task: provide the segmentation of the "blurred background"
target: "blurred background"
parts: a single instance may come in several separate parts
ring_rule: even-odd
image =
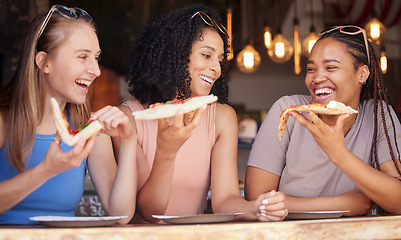
[[[218,10],[231,33],[233,58],[230,62],[229,76],[230,90],[230,102],[240,114],[250,114],[258,112],[264,113],[279,97],[296,93],[308,94],[304,82],[308,45],[307,40],[320,32],[330,26],[336,25],[353,24],[364,27],[373,19],[377,19],[385,30],[378,41],[372,40],[379,56],[384,46],[387,59],[387,70],[384,76],[395,101],[397,101],[401,85],[400,74],[401,64],[400,60],[401,50],[400,46],[401,28],[401,1],[391,0],[207,0],[200,1],[176,0],[17,0],[0,0],[0,84],[4,85],[12,76],[15,69],[24,34],[32,18],[38,14],[47,11],[54,4],[83,8],[93,17],[97,25],[102,53],[100,63],[104,71],[102,83],[96,91],[119,91],[119,98],[113,101],[120,102],[130,97],[126,91],[124,76],[127,71],[127,63],[131,45],[148,21],[175,8],[194,2],[201,2]],[[237,65],[238,56],[243,60],[240,53],[249,43],[255,50],[254,56],[260,56],[250,61],[260,65],[255,67]],[[271,38],[278,41],[283,37],[286,44],[275,44],[282,47],[276,49],[270,48],[270,57],[265,43],[264,34],[268,26],[270,30]],[[297,28],[298,41],[294,41],[294,32]],[[115,78],[119,78],[119,84],[115,85]]]

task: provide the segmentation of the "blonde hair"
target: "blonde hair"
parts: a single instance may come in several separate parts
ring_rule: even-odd
[[[60,45],[68,39],[70,33],[71,27],[82,24],[90,24],[96,32],[94,23],[83,18],[72,19],[68,19],[64,17],[57,12],[54,12],[49,21],[42,34],[38,40],[39,29],[47,13],[37,16],[32,22],[26,37],[21,53],[17,69],[14,76],[0,93],[0,113],[6,126],[5,135],[6,135],[5,142],[6,152],[10,162],[19,172],[23,172],[26,168],[26,161],[31,152],[33,145],[37,127],[42,120],[45,100],[44,87],[45,82],[42,74],[35,62],[36,52],[43,51],[50,55],[56,51]],[[67,103],[66,107],[69,111],[71,121],[75,127],[87,121],[90,114],[89,103],[87,98],[86,103],[81,105]]]

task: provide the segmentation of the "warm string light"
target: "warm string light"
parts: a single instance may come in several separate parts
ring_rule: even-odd
[[[228,39],[229,49],[228,49],[229,51],[227,56],[227,60],[232,60],[234,56],[234,54],[232,44],[232,37],[233,39],[232,30],[232,9],[230,6],[227,11],[227,33],[229,38]]]
[[[299,21],[297,17],[297,9],[296,0],[293,1],[294,7],[294,17],[293,21],[294,35],[294,73],[298,75],[301,73],[301,62],[300,64],[301,56],[301,47],[299,37]]]
[[[270,48],[272,44],[271,45],[272,41],[272,37],[271,30],[269,26],[266,26],[264,29],[264,43],[266,48],[268,49]]]
[[[387,60],[386,51],[384,46],[383,44],[380,50],[380,66],[383,74],[386,74],[387,72],[388,65],[387,64]]]
[[[385,31],[386,33],[386,29],[383,23],[379,21],[380,20],[376,17],[376,13],[374,10],[372,14],[372,18],[365,26],[365,30],[369,39],[371,39],[371,42],[376,44],[379,45],[383,42]]]
[[[251,40],[253,39],[249,40],[247,45],[246,45],[242,51],[240,51],[237,57],[237,65],[240,70],[245,73],[252,73],[258,70],[261,64],[261,57],[259,53],[257,52],[253,46],[253,41]],[[249,2],[246,2],[247,6],[247,18],[250,14],[249,9],[249,5],[248,7]],[[249,24],[246,24],[247,27],[249,32]],[[252,35],[248,32],[250,37]]]
[[[237,59],[237,65],[240,70],[245,73],[252,73],[259,69],[261,63],[261,59],[260,55],[254,48],[251,42],[250,44],[246,45],[242,51],[238,54]]]

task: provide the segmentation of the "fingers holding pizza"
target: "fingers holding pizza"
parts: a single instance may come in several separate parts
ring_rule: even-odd
[[[357,113],[357,111],[340,103],[333,101],[327,105],[317,104],[293,106],[285,110],[280,117],[280,128],[279,132],[280,140],[285,128],[286,119],[290,116],[294,117],[296,121],[297,121],[309,130],[316,142],[320,147],[330,158],[330,159],[340,152],[340,149],[346,149],[344,137],[347,130],[348,131],[352,123],[348,123],[350,124],[347,129],[344,128],[345,120],[350,117],[353,113]],[[339,115],[337,119],[333,119],[333,123],[330,125],[325,123],[317,114],[328,115]],[[306,111],[310,119],[310,120],[298,112],[299,111]]]
[[[99,110],[92,115],[87,124],[82,125],[76,129],[72,129],[67,120],[61,112],[60,108],[57,101],[53,98],[51,98],[51,104],[53,115],[54,120],[56,125],[57,131],[62,141],[66,144],[70,146],[74,146],[78,143],[81,138],[85,141],[101,132],[111,136],[119,136],[122,138],[129,138],[134,132],[131,124],[127,116],[120,110],[116,107],[107,106]]]
[[[353,114],[359,112],[346,105],[342,103],[335,101],[330,101],[330,104],[325,105],[318,103],[314,103],[307,105],[297,105],[291,106],[283,111],[280,116],[279,123],[279,127],[278,134],[281,141],[281,139],[283,134],[286,127],[287,122],[290,115],[297,119],[296,120],[309,129],[310,129],[309,124],[311,122],[299,114],[298,114],[293,111],[303,111],[307,112],[311,119],[314,124],[319,124],[323,122],[320,119],[316,114],[330,115]]]

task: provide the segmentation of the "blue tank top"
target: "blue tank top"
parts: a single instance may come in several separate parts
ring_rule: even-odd
[[[84,182],[86,167],[86,158],[79,167],[66,171],[50,179],[11,209],[0,215],[0,224],[37,224],[37,222],[28,220],[31,216],[74,216],[76,209],[78,206],[84,191]],[[35,167],[42,161],[55,134],[49,135],[40,135],[36,135],[31,155],[26,163],[28,169]],[[0,151],[0,181],[6,180],[19,174],[10,163],[6,154],[4,146]],[[73,148],[61,142],[61,146],[64,152]]]

